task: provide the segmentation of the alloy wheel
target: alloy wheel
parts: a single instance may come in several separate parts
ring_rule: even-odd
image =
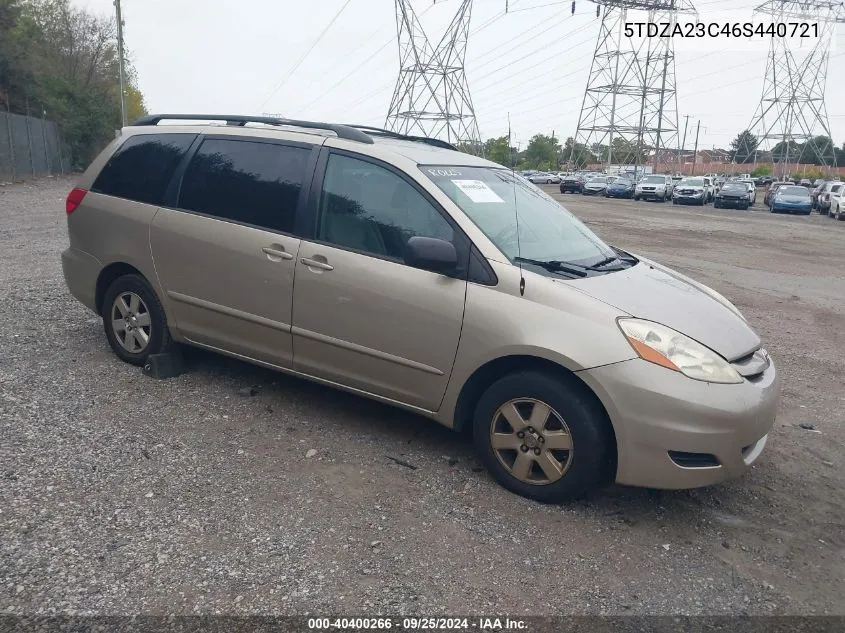
[[[149,344],[152,326],[150,313],[148,307],[138,294],[129,291],[118,294],[112,305],[111,312],[111,324],[116,340],[125,350],[133,354],[138,354],[144,351]]]
[[[499,461],[510,474],[522,482],[535,485],[553,484],[563,478],[572,463],[573,441],[568,427],[560,414],[544,402],[528,398],[512,399],[498,408],[493,416],[490,427],[490,440],[493,451]]]

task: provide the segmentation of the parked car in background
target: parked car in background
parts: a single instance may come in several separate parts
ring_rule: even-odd
[[[777,181],[770,184],[767,189],[764,195],[764,205],[771,208],[771,203],[772,199],[778,188],[782,186],[791,185],[791,182],[783,181]]]
[[[587,180],[583,186],[582,193],[584,195],[600,195],[604,194],[608,186],[613,179],[612,177],[600,175],[602,176],[595,176]]]
[[[560,182],[560,192],[563,194],[571,192],[579,194],[583,192],[583,188],[585,181],[583,176],[577,174],[573,174],[568,176],[563,177]]]
[[[735,208],[745,210],[749,208],[748,191],[746,183],[742,182],[732,182],[730,181],[725,183],[717,193],[715,197],[714,204],[714,208]]]
[[[785,185],[778,188],[772,199],[771,208],[771,213],[797,213],[807,215],[811,214],[812,204],[810,194],[808,189],[800,185]]]
[[[550,173],[546,172],[536,172],[527,177],[529,181],[535,184],[556,184],[560,182],[560,178],[555,174]]]
[[[738,182],[744,183],[747,187],[748,191],[748,198],[750,206],[754,205],[756,201],[756,186],[753,179],[742,179]]]
[[[635,183],[631,179],[623,177],[616,177],[608,186],[605,192],[605,196],[611,198],[630,198],[634,195]]]
[[[817,203],[817,207],[820,213],[827,215],[831,205],[831,192],[840,190],[844,183],[833,181],[831,181],[826,183],[818,197]]]
[[[811,188],[812,186],[812,182],[808,179],[804,178],[806,179],[801,179],[799,184],[804,187]]]
[[[705,176],[701,179],[704,181],[704,187],[707,191],[707,195],[706,198],[707,202],[712,202],[716,197],[716,186],[711,177]]]
[[[845,220],[845,185],[841,185],[837,190],[832,190],[830,196],[830,206],[828,212],[828,216],[840,220]]]
[[[693,204],[703,206],[707,203],[709,194],[707,186],[703,177],[686,177],[675,185],[672,197],[673,204]]]
[[[813,209],[816,209],[818,205],[818,198],[822,191],[823,191],[827,181],[823,180],[817,180],[814,186],[811,190],[811,195],[812,205]]]
[[[633,197],[635,200],[646,199],[652,199],[664,201],[671,199],[674,186],[674,182],[671,176],[663,175],[646,175],[636,185]]]

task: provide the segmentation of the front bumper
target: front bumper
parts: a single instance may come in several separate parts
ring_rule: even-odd
[[[665,190],[640,190],[636,192],[636,196],[645,199],[660,199],[664,198],[666,194]]]
[[[605,193],[606,189],[592,189],[584,188],[583,191],[583,195],[600,195]]]
[[[776,202],[772,204],[772,211],[775,212],[809,214],[811,213],[812,209],[810,205],[789,205]]]
[[[726,385],[701,382],[640,359],[634,359],[577,373],[601,399],[611,419],[617,439],[617,483],[660,489],[684,489],[709,485],[742,475],[759,457],[774,423],[779,399],[780,379],[772,362],[759,376],[739,384]],[[703,454],[714,456],[718,464],[704,467],[681,466],[670,457],[669,452]]]
[[[748,208],[750,204],[749,200],[741,198],[723,198],[717,197],[714,201],[721,206],[727,208]]]
[[[697,195],[689,194],[674,194],[672,199],[676,202],[680,204],[686,203],[693,204],[697,204],[704,200],[706,200],[706,196],[702,193]]]

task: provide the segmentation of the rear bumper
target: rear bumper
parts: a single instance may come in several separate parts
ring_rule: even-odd
[[[733,385],[711,384],[695,380],[639,359],[635,359],[578,373],[600,398],[611,418],[617,438],[618,462],[616,481],[622,484],[663,489],[684,489],[709,485],[742,475],[760,456],[774,422],[779,399],[780,380],[773,363],[755,380]],[[700,467],[681,466],[670,457],[669,452],[703,454],[715,457],[715,465]]]
[[[102,265],[98,260],[86,252],[73,248],[69,248],[61,254],[63,272],[66,284],[71,294],[85,306],[96,313],[96,284]]]

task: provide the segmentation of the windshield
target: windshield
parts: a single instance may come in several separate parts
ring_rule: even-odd
[[[616,253],[578,219],[545,193],[513,176],[507,169],[484,167],[421,166],[422,171],[445,193],[512,262],[517,257],[537,260],[573,262],[589,265],[610,257],[616,257]],[[517,218],[519,233],[519,244],[517,244]]]
[[[745,191],[747,187],[743,184],[739,183],[727,183],[723,185],[723,190],[730,190]]]
[[[607,183],[609,179],[607,177],[601,176],[594,176],[594,177],[589,178],[588,183]]]
[[[782,195],[793,196],[801,196],[808,197],[809,193],[806,188],[798,186],[783,186],[778,189],[778,194]]]
[[[616,185],[625,186],[630,186],[634,183],[630,180],[625,178],[619,178],[615,179],[612,184]]]
[[[703,178],[686,178],[680,181],[679,185],[698,186],[703,186],[704,182]]]
[[[645,176],[640,182],[647,183],[665,183],[665,178],[661,176]]]

